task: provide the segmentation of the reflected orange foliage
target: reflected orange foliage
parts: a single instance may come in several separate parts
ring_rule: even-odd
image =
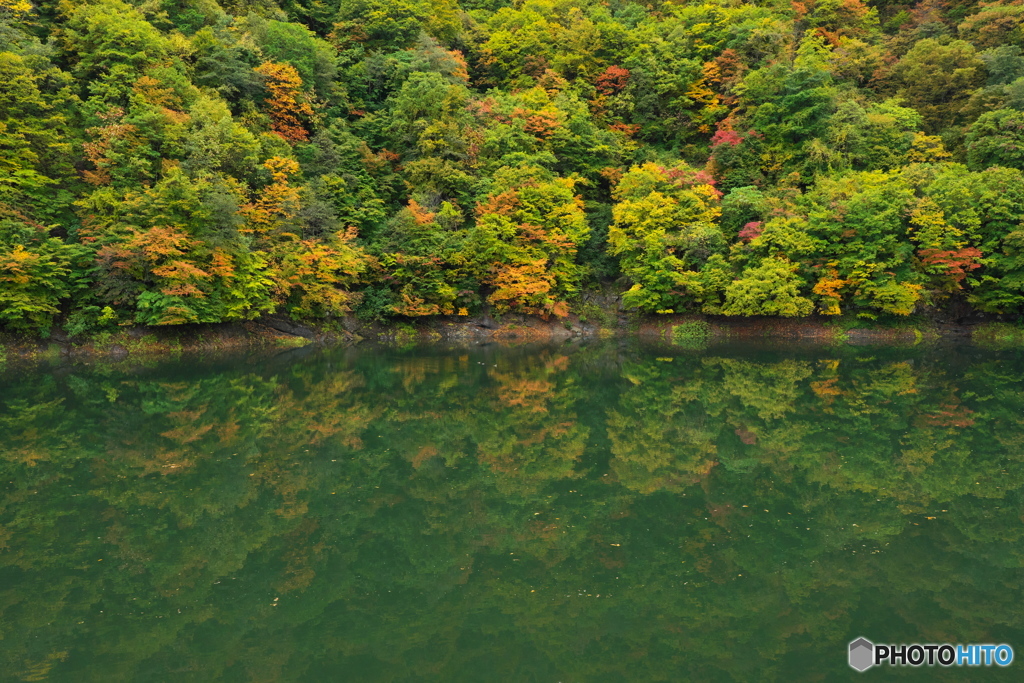
[[[921,421],[926,425],[942,427],[963,428],[969,427],[974,425],[975,421],[971,416],[975,412],[956,402],[952,402],[943,405],[938,409],[921,417]]]
[[[429,444],[422,446],[412,460],[412,464],[415,469],[419,469],[424,462],[438,455],[438,450],[433,444]]]
[[[551,382],[546,380],[534,380],[509,376],[498,375],[498,380],[502,383],[498,392],[499,400],[504,404],[510,406],[517,406],[528,408],[530,412],[547,412],[546,402],[555,385]]]

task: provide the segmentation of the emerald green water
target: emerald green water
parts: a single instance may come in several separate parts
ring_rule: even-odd
[[[184,360],[151,366],[65,366],[0,374],[0,679],[18,681],[820,681],[879,676],[943,680],[1021,680],[1024,652],[1024,353],[961,347],[911,349],[736,347],[668,351],[612,342],[571,347],[312,351],[228,362]],[[846,664],[846,643],[859,636],[882,643],[1009,643],[1018,659],[1006,670],[904,668],[855,674]]]

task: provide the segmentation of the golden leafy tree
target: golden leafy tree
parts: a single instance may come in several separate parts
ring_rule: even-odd
[[[296,228],[296,218],[300,205],[299,189],[289,182],[290,177],[298,173],[299,165],[295,160],[280,157],[271,157],[263,165],[271,174],[273,182],[262,190],[254,201],[243,208],[242,212],[248,222],[241,231],[255,233],[258,237],[292,235]]]
[[[300,92],[302,80],[295,68],[288,64],[267,61],[256,68],[256,73],[263,77],[268,93],[265,103],[271,119],[272,131],[289,142],[305,141],[309,137],[305,124],[313,115],[313,110]]]
[[[241,210],[247,222],[241,231],[253,234],[260,253],[267,256],[267,275],[273,283],[273,300],[293,315],[306,316],[337,315],[347,313],[360,297],[346,290],[370,264],[365,252],[355,244],[356,230],[352,227],[348,231],[332,234],[321,240],[302,239],[298,214],[301,204],[299,189],[289,181],[299,170],[299,165],[295,160],[273,156],[263,164],[271,174],[273,182],[262,190],[255,200]]]
[[[498,312],[515,311],[549,317],[563,317],[569,313],[565,297],[578,289],[581,271],[575,260],[577,248],[589,235],[589,228],[584,217],[582,200],[574,194],[574,179],[545,177],[536,170],[527,169],[524,176],[508,183],[507,189],[500,188],[476,206],[477,222],[469,236],[466,260],[481,282],[490,289],[488,300]]]

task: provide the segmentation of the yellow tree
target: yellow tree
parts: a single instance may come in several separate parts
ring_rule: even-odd
[[[358,300],[358,296],[345,288],[354,283],[370,263],[366,253],[354,243],[356,232],[354,227],[343,233],[334,233],[321,240],[303,239],[298,215],[301,205],[299,189],[290,180],[299,170],[299,165],[295,160],[273,156],[263,164],[271,174],[274,181],[262,190],[258,198],[242,210],[247,225],[241,230],[255,235],[255,245],[268,259],[268,275],[274,284],[274,302],[294,315],[320,317],[347,313]]]
[[[502,169],[496,175],[496,191],[476,206],[477,222],[469,233],[463,258],[469,272],[491,290],[486,300],[499,312],[512,311],[549,316],[563,317],[569,313],[565,297],[578,290],[582,271],[575,258],[578,247],[589,235],[589,227],[584,216],[582,200],[574,193],[574,179],[557,178],[538,168]]]
[[[267,61],[256,68],[256,73],[263,77],[268,93],[265,103],[271,119],[272,131],[289,142],[305,141],[308,137],[308,132],[304,124],[312,117],[314,112],[301,93],[302,80],[295,68],[288,64]]]

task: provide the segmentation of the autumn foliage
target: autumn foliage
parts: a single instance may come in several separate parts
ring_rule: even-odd
[[[649,314],[895,316],[966,309],[1014,318],[1024,313],[1024,76],[1021,2],[812,0],[760,3],[509,2],[345,0],[336,6],[290,2],[260,12],[238,4],[163,7],[109,0],[39,5],[0,1],[0,200],[3,216],[0,325],[39,332],[56,324],[75,335],[119,324],[171,324],[255,319],[269,312],[298,316],[358,315],[365,320],[501,312],[561,317],[580,311],[586,290],[615,289],[625,306]]]
[[[307,123],[314,112],[300,91],[302,85],[302,81],[296,69],[289,64],[266,62],[255,68],[255,72],[264,78],[268,95],[264,103],[271,120],[271,130],[289,142],[298,142],[308,139]]]

